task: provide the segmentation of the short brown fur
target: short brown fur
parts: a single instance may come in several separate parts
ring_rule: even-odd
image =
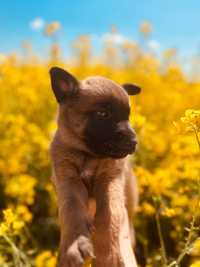
[[[129,101],[128,94],[117,84],[105,78],[99,77],[92,77],[78,83],[79,97],[67,96],[65,102],[59,104],[58,124],[58,128],[51,145],[51,155],[54,173],[53,178],[53,182],[56,188],[58,199],[59,218],[61,230],[61,234],[59,260],[58,267],[82,267],[85,260],[92,259],[95,267],[132,267],[136,266],[135,257],[131,245],[131,224],[130,220],[137,205],[137,198],[138,198],[136,181],[131,171],[131,167],[129,161],[129,157],[117,158],[99,156],[88,148],[84,141],[83,134],[87,120],[87,111],[93,109],[98,101],[109,97],[114,98],[124,105],[129,106]],[[51,83],[55,90],[55,84]]]

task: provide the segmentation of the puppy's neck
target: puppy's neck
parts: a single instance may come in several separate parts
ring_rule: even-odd
[[[72,131],[68,128],[61,126],[59,126],[56,133],[56,137],[55,137],[63,146],[66,152],[69,151],[73,151],[79,153],[85,154],[89,156],[94,156],[87,148],[83,140]]]
[[[74,133],[70,131],[70,129],[58,127],[54,137],[54,141],[60,149],[58,150],[62,150],[62,154],[72,154],[77,155],[77,157],[83,159],[80,161],[87,162],[99,162],[94,164],[99,164],[97,165],[106,164],[111,164],[115,162],[122,161],[124,160],[122,159],[116,159],[108,157],[103,157],[96,155],[89,150],[82,139],[77,137]]]
[[[107,157],[101,157],[92,153],[86,146],[83,141],[79,138],[72,132],[69,129],[65,128],[58,127],[57,131],[54,138],[54,142],[56,143],[56,146],[63,158],[74,158],[74,163],[79,171],[82,178],[87,179],[91,176],[95,176],[100,173],[104,171],[104,170],[113,169],[113,165],[117,167],[116,169],[120,171],[120,166],[123,166],[123,161],[124,163],[125,158],[120,159],[116,159]]]

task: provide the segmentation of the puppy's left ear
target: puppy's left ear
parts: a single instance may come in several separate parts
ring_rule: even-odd
[[[123,84],[122,86],[126,91],[128,94],[129,95],[135,95],[140,93],[141,92],[141,88],[138,86],[133,84],[125,83],[127,84]]]
[[[52,67],[50,70],[50,75],[52,88],[56,98],[59,103],[61,103],[63,102],[71,96],[75,95],[78,91],[79,87],[79,83],[77,79],[68,72],[58,67]]]

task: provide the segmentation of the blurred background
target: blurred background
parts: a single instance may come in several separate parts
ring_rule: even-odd
[[[9,0],[1,2],[0,31],[0,165],[0,267],[55,267],[59,237],[59,232],[55,191],[50,181],[51,171],[49,156],[49,145],[56,128],[56,113],[57,105],[50,87],[48,71],[50,67],[55,65],[65,68],[81,79],[89,75],[103,75],[120,83],[131,82],[142,86],[142,93],[131,98],[132,112],[130,119],[137,132],[139,143],[138,151],[133,158],[133,169],[138,179],[140,195],[140,201],[137,213],[133,219],[136,231],[136,253],[139,265],[147,267],[200,266],[199,213],[199,171],[200,143],[199,139],[200,121],[200,38],[199,34],[200,18],[200,3],[194,0],[188,1],[183,0],[169,1],[149,0],[133,1],[129,0],[119,1],[76,0],[72,1],[62,0],[24,1]]]

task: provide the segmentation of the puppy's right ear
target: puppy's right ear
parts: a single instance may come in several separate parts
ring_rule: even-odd
[[[77,93],[79,87],[79,83],[78,80],[69,73],[62,69],[57,67],[52,67],[50,70],[51,85],[54,92],[56,98],[59,103],[61,103],[68,97],[73,95]]]
[[[122,85],[123,87],[130,96],[139,94],[141,92],[141,88],[138,86],[133,84],[127,83]]]

